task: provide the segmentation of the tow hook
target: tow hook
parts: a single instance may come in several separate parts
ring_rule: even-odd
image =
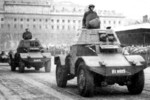
[[[101,86],[105,87],[106,86],[108,85],[107,82],[103,81],[102,83],[101,81]]]

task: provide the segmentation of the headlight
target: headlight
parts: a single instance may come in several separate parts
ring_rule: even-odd
[[[102,66],[106,66],[106,63],[104,61],[100,61],[99,64]]]
[[[123,53],[125,55],[129,55],[129,54],[128,50],[124,50]]]
[[[137,63],[138,62],[132,61],[131,64],[135,66]]]

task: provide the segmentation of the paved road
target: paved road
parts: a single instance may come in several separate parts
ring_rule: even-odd
[[[143,92],[139,95],[130,95],[128,92],[126,87],[124,86],[121,87],[117,85],[115,85],[103,88],[98,88],[95,90],[95,94],[94,97],[88,98],[86,98],[79,96],[76,83],[76,79],[69,81],[67,87],[63,89],[64,88],[59,88],[56,86],[55,73],[55,67],[53,64],[52,68],[52,72],[50,73],[45,73],[43,68],[39,71],[35,71],[32,69],[26,69],[25,73],[13,72],[10,71],[10,66],[7,64],[0,64],[0,100],[150,100],[150,68],[147,68],[145,71],[145,87]]]

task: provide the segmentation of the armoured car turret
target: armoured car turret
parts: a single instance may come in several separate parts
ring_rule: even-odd
[[[40,68],[45,67],[45,72],[50,72],[51,64],[51,54],[49,53],[45,53],[43,50],[43,48],[39,40],[35,39],[29,39],[27,40],[21,40],[18,46],[17,51],[15,54],[11,53],[10,54],[10,60],[11,70],[14,71],[15,71],[17,67],[19,68],[19,72],[24,72],[25,67],[29,68],[34,67],[36,71],[37,70],[40,70]]]
[[[88,29],[81,29],[77,35],[77,38],[75,44],[73,44],[70,48],[70,53],[67,55],[60,55],[55,57],[56,71],[56,77],[57,85],[60,87],[66,87],[67,83],[67,81],[74,78],[75,77],[77,77],[77,82],[78,88],[80,95],[85,96],[92,96],[94,92],[94,87],[97,86],[101,87],[102,86],[112,85],[116,83],[122,86],[122,85],[126,85],[130,93],[135,94],[139,94],[142,92],[144,85],[144,74],[143,69],[147,68],[146,67],[146,63],[142,56],[138,55],[131,55],[126,52],[122,52],[121,44],[120,43],[114,31],[110,29],[105,30],[95,29],[90,30]]]

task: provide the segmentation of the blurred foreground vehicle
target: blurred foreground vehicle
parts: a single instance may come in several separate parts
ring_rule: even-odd
[[[0,62],[4,63],[8,62],[9,58],[5,51],[2,51],[0,55]]]

